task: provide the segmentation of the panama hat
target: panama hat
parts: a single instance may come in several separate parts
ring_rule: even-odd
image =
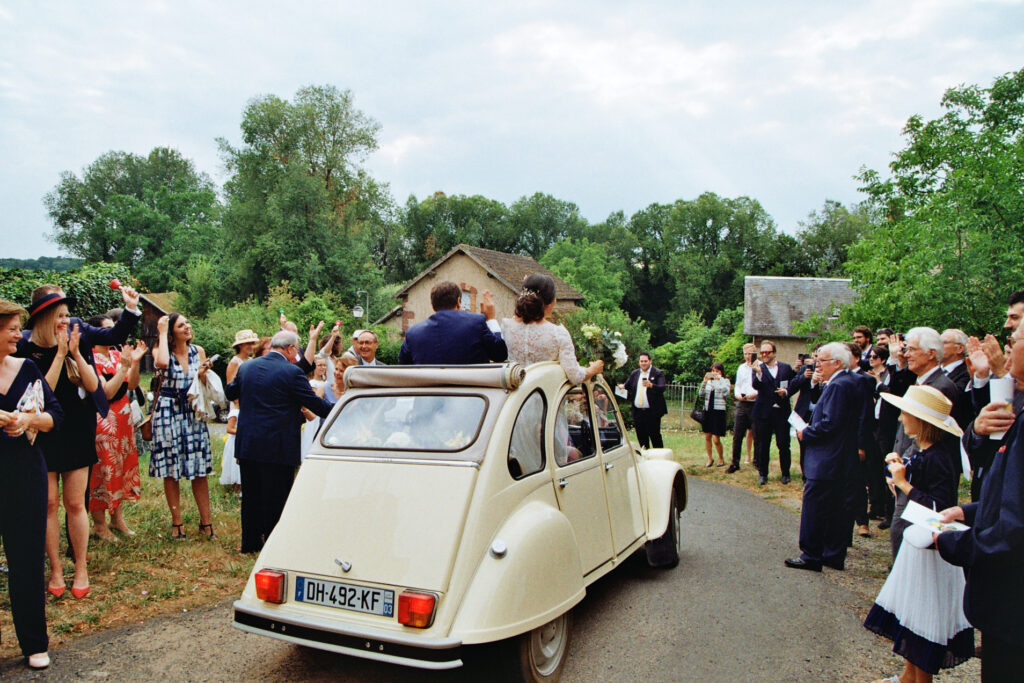
[[[912,385],[903,397],[888,393],[882,393],[881,397],[901,410],[957,436],[962,436],[962,431],[950,414],[952,407],[951,401],[938,390],[933,387],[924,385]]]
[[[77,300],[73,297],[68,297],[59,291],[55,291],[43,295],[33,301],[28,308],[29,317],[25,324],[26,329],[32,328],[38,316],[46,311],[53,309],[61,303],[65,303],[69,308],[75,305]]]
[[[232,347],[237,349],[238,346],[245,343],[259,343],[259,338],[253,330],[249,329],[244,329],[236,332],[235,339],[232,345]]]

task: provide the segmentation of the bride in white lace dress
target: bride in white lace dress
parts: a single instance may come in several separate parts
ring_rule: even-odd
[[[509,360],[525,365],[546,361],[558,361],[571,383],[578,384],[601,372],[605,366],[602,360],[593,361],[587,368],[581,367],[577,361],[572,340],[566,328],[546,320],[555,306],[555,286],[551,277],[541,274],[533,274],[526,278],[515,303],[515,317],[503,319],[501,325],[503,338],[509,351]]]

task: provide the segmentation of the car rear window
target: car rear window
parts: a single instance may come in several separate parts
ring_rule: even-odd
[[[455,452],[465,449],[475,441],[479,433],[487,405],[486,399],[478,395],[406,395],[370,395],[355,397],[344,404],[322,438],[324,446],[343,448],[376,449],[391,451],[424,451]]]

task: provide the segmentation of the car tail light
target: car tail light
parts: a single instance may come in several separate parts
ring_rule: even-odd
[[[254,579],[257,596],[260,600],[278,604],[285,602],[285,595],[287,583],[287,574],[282,571],[267,569],[263,569],[256,572]]]
[[[399,595],[398,606],[398,622],[409,627],[426,628],[431,625],[437,597],[433,594],[410,591],[404,591]]]

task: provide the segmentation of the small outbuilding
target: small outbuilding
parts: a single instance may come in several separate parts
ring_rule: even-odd
[[[457,283],[462,291],[461,309],[478,312],[483,291],[489,290],[493,293],[498,318],[512,317],[516,298],[525,276],[538,272],[550,275],[555,282],[556,294],[555,311],[565,313],[581,304],[584,296],[529,256],[505,253],[460,243],[405,285],[395,296],[402,302],[374,323],[388,325],[404,332],[412,325],[429,317],[433,312],[430,300],[430,291],[437,282],[448,280]]]
[[[776,345],[778,360],[792,364],[796,362],[798,354],[807,351],[809,337],[797,335],[792,330],[793,325],[815,314],[824,314],[830,317],[837,317],[840,307],[853,302],[857,296],[850,279],[797,277],[757,276],[746,276],[744,291],[744,334],[752,337],[755,344],[759,345],[765,339],[773,341]]]

